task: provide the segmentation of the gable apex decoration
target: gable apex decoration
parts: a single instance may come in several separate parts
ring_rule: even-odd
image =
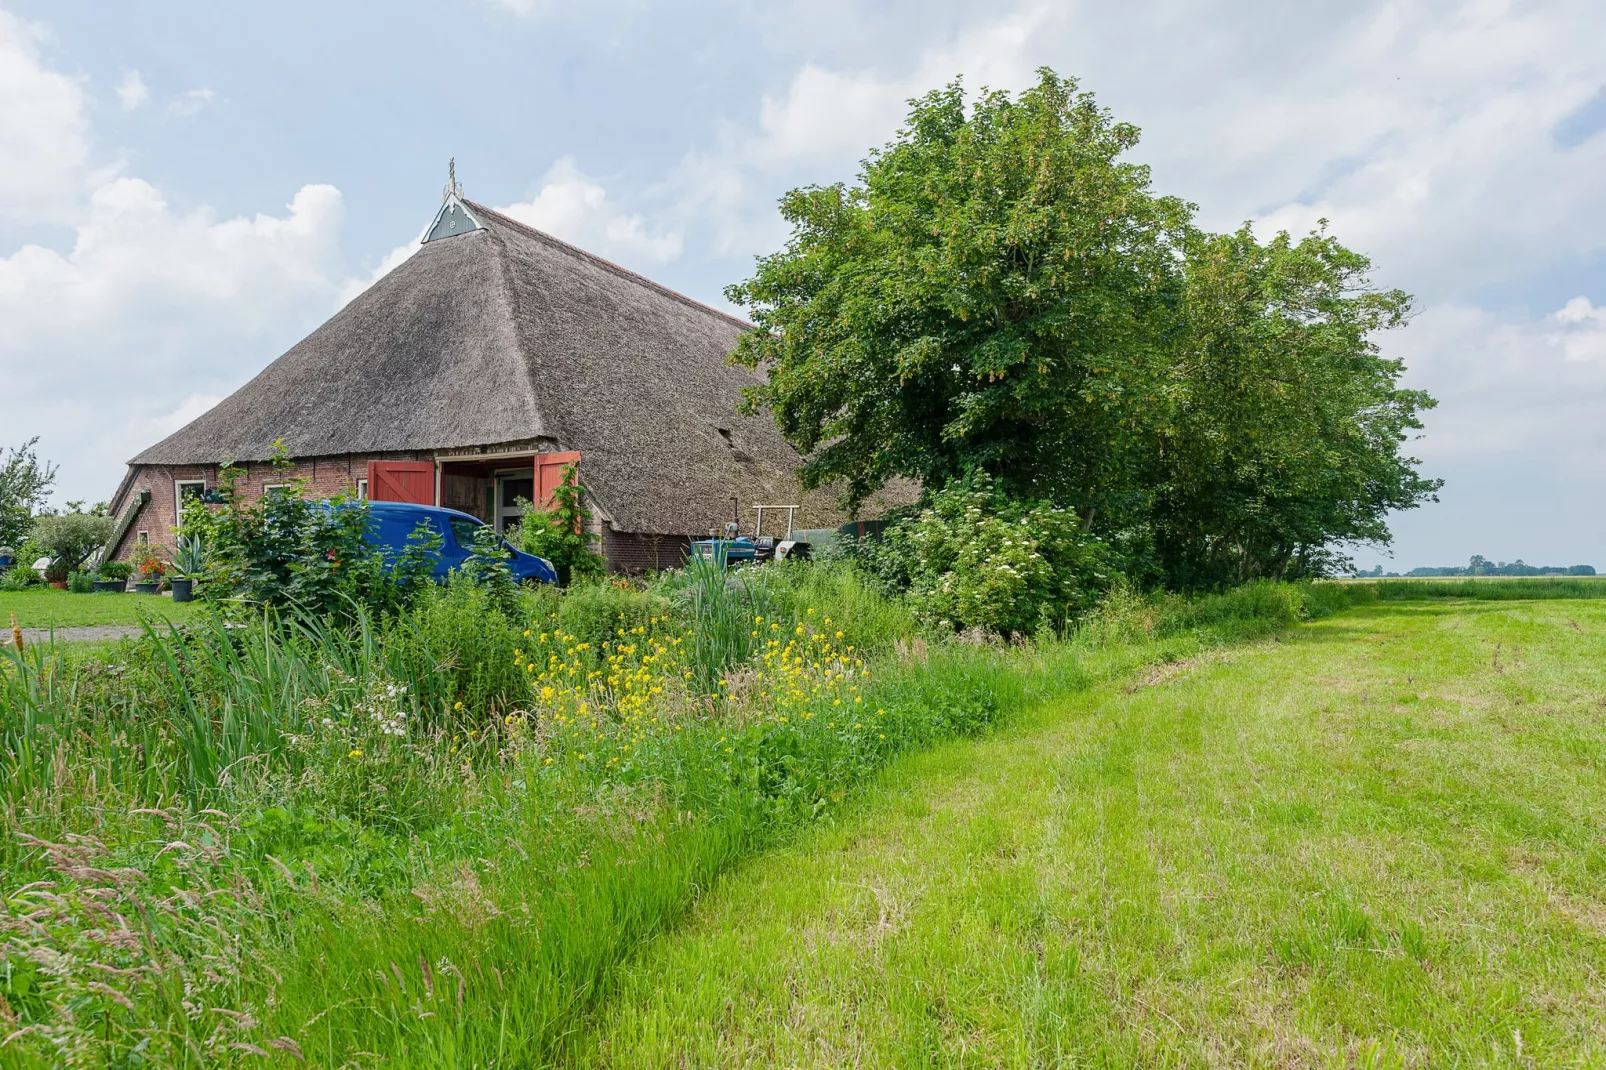
[[[422,240],[422,244],[483,229],[481,223],[469,209],[462,195],[462,187],[455,177],[455,156],[449,162],[449,175],[447,183],[443,190],[441,206]]]

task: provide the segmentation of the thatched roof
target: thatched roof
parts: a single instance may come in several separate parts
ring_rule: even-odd
[[[750,325],[475,203],[467,202],[481,228],[430,242],[211,411],[133,459],[132,464],[200,464],[267,459],[276,439],[295,457],[445,450],[548,439],[556,449],[581,451],[581,476],[617,530],[695,534],[730,517],[733,496],[750,524],[752,505],[803,503],[798,526],[831,524],[841,519],[829,493],[800,494],[793,474],[800,460],[767,417],[743,418],[735,410],[754,373],[727,365],[725,357]]]

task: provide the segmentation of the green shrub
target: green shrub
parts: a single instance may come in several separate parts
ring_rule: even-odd
[[[861,651],[876,652],[889,648],[896,639],[909,637],[918,630],[917,621],[906,600],[886,591],[877,581],[848,560],[785,562],[762,566],[772,598],[771,614],[795,621],[812,609],[821,619],[831,619],[835,628],[844,632],[843,642]]]
[[[133,575],[133,566],[125,561],[108,561],[101,564],[98,569],[98,574],[102,579],[127,581]]]
[[[529,645],[522,635],[526,623],[521,616],[510,619],[496,604],[491,594],[463,573],[456,573],[444,584],[423,589],[409,608],[387,626],[383,643],[392,675],[407,684],[419,700],[420,714],[428,718],[450,712],[452,722],[466,722],[475,716],[498,714],[526,700],[530,682],[516,663],[516,650]]]
[[[94,579],[88,572],[74,571],[67,576],[67,590],[72,593],[84,594],[94,592]]]
[[[9,592],[15,592],[24,590],[41,582],[36,572],[25,564],[19,563],[8,568],[0,578],[0,589]]]
[[[306,479],[292,479],[287,486],[247,503],[237,490],[243,471],[230,465],[223,468],[220,491],[223,507],[215,512],[195,500],[186,504],[178,533],[189,544],[198,539],[211,549],[205,560],[203,596],[212,601],[236,600],[284,609],[308,618],[351,614],[356,606],[383,616],[399,612],[421,591],[432,584],[433,561],[440,545],[440,536],[422,523],[399,553],[391,554],[367,541],[366,534],[370,521],[367,503],[336,498],[327,503],[305,500]]]
[[[1086,532],[1076,514],[1047,503],[1012,499],[1001,492],[989,476],[982,474],[952,483],[932,496],[924,508],[886,530],[880,542],[867,545],[860,555],[885,584],[907,589],[913,610],[924,622],[949,632],[976,628],[1006,636],[1029,634],[1047,627],[1058,628],[1090,609],[1116,576],[1106,544]]]
[[[594,549],[592,536],[586,532],[586,523],[592,514],[582,506],[586,487],[578,482],[575,466],[566,464],[561,470],[559,486],[554,489],[549,508],[541,509],[523,501],[526,512],[520,525],[518,538],[524,551],[543,558],[554,566],[560,586],[605,575],[606,562]]]

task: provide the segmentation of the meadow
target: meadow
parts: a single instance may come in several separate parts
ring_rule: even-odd
[[[997,883],[996,944],[974,946],[1001,969],[955,984],[952,958],[933,957],[908,984],[858,993],[866,1008],[910,990],[968,1007],[959,990],[995,1001],[987,1021],[1018,1014],[1020,947],[1031,956],[1053,924],[1098,933],[1113,874],[1142,859],[1141,838],[1080,843],[1057,891],[1026,895],[1049,880],[1020,867],[1058,805],[1106,830],[1120,808],[1080,783],[1152,790],[1164,780],[1130,775],[1151,740],[1201,737],[1199,705],[1181,707],[1176,730],[1144,727],[1194,677],[1255,663],[1268,650],[1312,648],[1308,670],[1350,648],[1314,649],[1309,639],[1354,618],[1417,605],[1379,601],[1387,585],[1254,585],[1199,600],[1118,594],[1068,635],[1013,645],[975,645],[921,635],[907,611],[841,566],[790,566],[727,576],[697,568],[645,584],[526,594],[512,613],[466,582],[432,592],[399,617],[337,627],[273,619],[164,626],[88,658],[39,643],[0,661],[0,942],[0,1066],[207,1066],[302,1060],[316,1065],[525,1066],[666,1061],[690,1051],[709,1064],[795,1050],[755,956],[703,945],[721,925],[803,976],[791,932],[818,933],[804,900],[837,901],[806,871],[792,888],[761,888],[799,865],[829,874],[845,854],[876,868],[875,821],[933,806],[922,795],[963,770],[992,786],[958,791],[975,814],[993,806],[997,861],[962,838],[951,859],[927,858],[934,887],[958,876]],[[1326,827],[1331,789],[1316,772],[1329,728],[1308,744],[1306,779],[1282,782],[1289,823],[1251,805],[1244,837],[1277,856],[1276,829]],[[1205,879],[1221,832],[1194,843],[1181,816],[1208,813],[1213,795],[1175,790],[1172,810],[1151,814]],[[1243,864],[1242,881],[1213,889],[1223,908],[1287,887],[1286,872]],[[907,1051],[906,1018],[877,1009],[881,1039],[843,1038],[891,1066]],[[956,887],[928,934],[981,932],[975,890]],[[1245,741],[1276,689],[1223,679]],[[1578,644],[1598,650],[1596,606],[1556,600],[1545,607],[1578,623]],[[1319,910],[1309,923],[1304,970],[1315,977],[1330,963]],[[1241,771],[1198,749],[1184,754],[1220,788]],[[967,1046],[992,1033],[949,1023],[923,1035]],[[1534,791],[1532,802],[1589,811],[1575,793]],[[1149,937],[1170,923],[1132,906],[1131,931]],[[1582,721],[1567,727],[1582,762],[1599,743]],[[1113,943],[1090,994],[1125,968]],[[730,994],[717,1029],[702,1019],[714,992]],[[1561,873],[1587,873],[1597,863],[1561,852]],[[1103,739],[1105,748],[1056,765],[1056,754]],[[1096,1050],[1064,1032],[1043,1051]],[[795,1056],[806,1064],[847,1057],[842,1048]],[[1272,756],[1297,747],[1292,734],[1262,744]],[[829,986],[798,991],[841,1010]],[[1178,756],[1157,749],[1153,769],[1176,768]],[[1380,933],[1394,916],[1362,904]],[[1528,639],[1524,656],[1538,664],[1545,644]],[[764,907],[741,898],[744,888],[775,899]],[[1433,603],[1447,620],[1465,603]],[[877,963],[855,983],[876,988]],[[1570,688],[1588,684],[1570,661]]]
[[[853,815],[741,869],[700,905],[695,919],[631,964],[579,1064],[618,1066],[1596,1066],[1606,1064],[1606,846],[1606,602],[1386,600],[1250,643],[1052,698],[991,739],[946,744],[893,766]]]
[[[194,620],[202,615],[202,607],[196,603],[174,603],[170,597],[124,593],[118,594],[79,594],[42,587],[19,591],[0,591],[0,625],[9,625],[14,616],[18,626],[26,628],[59,628],[110,625],[139,626],[144,619],[183,622]]]

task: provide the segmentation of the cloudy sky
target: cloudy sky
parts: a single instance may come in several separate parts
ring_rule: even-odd
[[[61,468],[59,499],[108,497],[126,458],[228,394],[409,251],[437,204],[450,154],[468,194],[709,302],[785,237],[773,205],[790,186],[851,178],[866,149],[892,136],[908,98],[962,74],[968,85],[1020,89],[1040,64],[1074,76],[1145,135],[1134,156],[1152,165],[1157,187],[1198,202],[1203,225],[1303,230],[1325,216],[1340,239],[1374,257],[1377,281],[1418,295],[1416,320],[1383,343],[1440,402],[1416,451],[1446,484],[1441,503],[1398,518],[1393,559],[1363,549],[1358,560],[1401,568],[1489,558],[1606,565],[1606,6],[1595,0],[1299,3],[1265,0],[961,4],[937,0],[733,0],[657,5],[632,1],[460,0],[235,5],[196,0],[0,0],[0,446],[34,437]]]

